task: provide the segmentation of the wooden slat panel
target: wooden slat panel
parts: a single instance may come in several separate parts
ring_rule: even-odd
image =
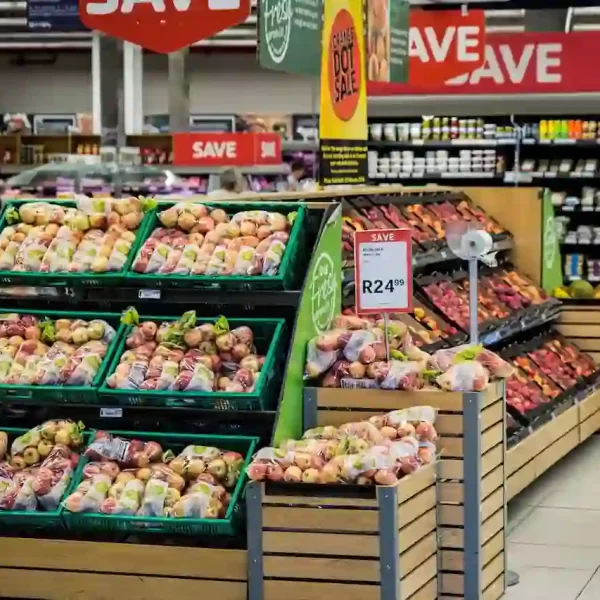
[[[462,596],[464,592],[464,575],[461,573],[449,573],[441,572],[441,589],[442,593],[454,596]]]
[[[401,583],[401,598],[403,599],[408,598],[423,587],[426,583],[436,576],[437,570],[437,560],[436,555],[432,556],[420,566],[408,575],[402,578]]]
[[[504,556],[504,552],[502,552],[494,558],[490,563],[483,568],[482,575],[482,586],[484,590],[495,581],[504,571],[504,564],[505,560]]]
[[[457,392],[432,391],[400,392],[385,390],[378,390],[326,388],[316,388],[318,408],[342,408],[371,409],[376,410],[380,413],[415,406],[432,406],[441,410],[452,412],[462,412],[462,394]]]
[[[398,507],[398,523],[400,528],[404,527],[428,510],[435,507],[437,499],[436,486],[431,486]]]
[[[400,573],[402,577],[410,573],[436,552],[437,548],[437,537],[436,532],[432,532],[400,555]]]
[[[497,489],[504,484],[504,465],[500,465],[495,469],[483,478],[481,484],[481,495],[482,499],[485,499]]]
[[[482,503],[481,512],[482,518],[482,522],[486,520],[496,512],[496,511],[504,506],[504,487],[501,487],[492,494],[485,499]]]
[[[403,598],[403,600],[437,600],[437,578],[434,578],[409,598]]]
[[[438,451],[445,457],[450,458],[463,458],[463,438],[458,438],[440,437],[436,443]]]
[[[47,569],[64,570],[66,566],[72,571],[86,571],[180,577],[221,579],[247,581],[247,552],[243,550],[229,550],[134,544],[20,538],[0,538],[0,567],[13,567],[31,569]],[[65,556],[70,558],[65,566]]]
[[[316,507],[356,507],[377,509],[378,504],[376,499],[341,497],[323,497],[301,496],[265,495],[263,499],[263,506],[290,506],[305,507],[309,506]]]
[[[504,390],[504,383],[501,381],[494,381],[489,384],[487,389],[483,392],[480,405],[482,409],[487,407],[494,403],[498,400],[503,398]]]
[[[570,338],[600,338],[600,325],[586,324],[587,325],[567,324],[558,324],[556,328],[563,336]],[[575,343],[577,343],[575,339]]]
[[[432,531],[436,529],[437,520],[436,509],[432,509],[409,525],[401,529],[399,533],[398,540],[399,545],[398,550],[400,554],[420,540],[428,535]]]
[[[600,364],[600,351],[595,351],[597,352],[590,351],[588,354],[596,364]],[[596,347],[595,345],[596,350],[600,350],[600,345],[599,343]]]
[[[464,483],[455,483],[441,482],[439,485],[439,495],[441,503],[458,504],[462,503],[464,500]]]
[[[591,417],[581,423],[580,428],[580,443],[586,440],[600,429],[600,410]]]
[[[503,574],[495,580],[483,593],[482,600],[497,600],[503,596],[505,592],[505,583],[504,581],[505,575]]]
[[[440,550],[441,564],[442,571],[463,571],[464,567],[464,554],[462,550]],[[500,552],[504,550],[504,545],[505,541],[504,530],[501,530],[486,543],[482,549],[482,565],[486,565]]]
[[[532,460],[516,472],[509,476],[507,480],[507,501],[509,501],[531,484],[536,478],[535,465]]]
[[[462,526],[464,523],[464,505],[439,504],[438,509],[438,525],[443,526]]]
[[[503,463],[505,458],[504,451],[504,445],[505,444],[501,443],[487,451],[482,457],[481,469],[483,477],[489,473],[499,465]]]
[[[573,406],[560,415],[555,419],[544,425],[508,451],[506,460],[507,464],[507,475],[511,475],[559,438],[572,429],[578,426],[579,418],[579,410],[578,406]]]
[[[481,416],[481,428],[483,432],[496,423],[502,421],[504,412],[503,401],[498,401],[482,411]]]
[[[575,428],[561,438],[534,459],[535,464],[536,478],[540,476],[547,470],[572,450],[579,444],[579,430]]]
[[[379,557],[379,537],[374,535],[338,534],[316,533],[296,533],[285,531],[283,532],[263,532],[263,548],[265,553],[285,553],[297,555],[317,553],[314,548],[318,548],[318,553],[322,555],[365,557]],[[435,528],[435,511],[432,512],[434,518],[432,528]],[[417,539],[426,535],[425,530]],[[408,526],[404,531],[410,530],[412,526]]]
[[[413,496],[430,486],[435,484],[436,478],[436,464],[431,464],[420,469],[413,474],[400,480],[398,484],[398,502],[401,504]]]
[[[2,592],[6,597],[21,598],[43,598],[47,600],[62,600],[74,598],[105,600],[124,597],[128,600],[165,600],[165,598],[176,598],[180,600],[197,600],[200,588],[204,597],[222,600],[246,600],[247,583],[188,579],[180,579],[161,577],[116,575],[63,571],[49,571],[29,569],[25,573],[18,569],[0,568],[0,581],[2,581]],[[370,600],[364,596],[354,600]],[[379,600],[376,595],[372,600]]]
[[[481,543],[484,544],[504,528],[504,524],[505,520],[504,510],[501,509],[495,513],[492,517],[488,518],[481,526]]]
[[[600,338],[583,338],[578,338],[569,340],[576,344],[578,348],[582,350],[587,352],[592,351],[600,352]]]
[[[481,439],[481,453],[484,454],[498,444],[502,443],[504,437],[505,431],[505,426],[503,422],[501,422],[488,429],[482,434]]]
[[[558,322],[562,324],[597,324],[600,320],[600,314],[598,311],[584,310],[579,311],[561,311]]]
[[[445,480],[463,480],[463,461],[458,459],[446,459],[442,455],[440,465],[440,479]]]
[[[600,390],[594,392],[589,396],[585,399],[579,403],[579,420],[584,421],[595,413],[600,410]]]
[[[324,426],[331,425],[337,427],[349,422],[364,421],[374,416],[382,414],[389,411],[380,409],[370,410],[363,409],[363,410],[354,409],[348,410],[335,410],[327,408],[317,410],[317,422],[319,426]],[[463,430],[462,418],[462,414],[439,414],[436,420],[435,427],[440,435],[461,435]],[[395,409],[391,408],[390,411]]]
[[[266,580],[264,584],[264,600],[312,600],[334,598],[342,598],[346,600],[380,600],[380,587],[376,585],[364,585],[317,582]]]
[[[322,558],[290,556],[264,556],[263,561],[265,576],[271,578],[321,580],[366,582],[377,583],[380,579],[380,566],[378,560],[356,560],[338,557]],[[315,548],[315,553],[319,549]]]
[[[307,508],[267,507],[263,508],[263,528],[286,530],[309,531],[362,532],[374,533],[378,531],[378,510],[355,510]]]

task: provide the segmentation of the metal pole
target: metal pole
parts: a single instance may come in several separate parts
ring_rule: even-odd
[[[478,344],[478,313],[477,309],[478,305],[478,278],[477,274],[478,270],[477,265],[477,258],[468,260],[469,268],[469,305],[470,327],[470,344]]]

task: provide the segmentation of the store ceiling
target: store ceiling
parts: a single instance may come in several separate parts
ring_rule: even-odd
[[[40,49],[52,50],[56,49],[83,50],[91,48],[91,32],[73,33],[31,33],[27,31],[26,0],[0,0],[0,51],[15,50]],[[517,0],[478,0],[467,3],[471,6],[492,6],[496,8],[486,10],[488,32],[519,32],[525,30],[525,9],[519,8],[500,9],[495,7],[524,5]],[[197,43],[195,47],[208,48],[256,48],[256,0],[253,0],[252,14],[246,22],[223,32],[216,37]],[[565,20],[565,30],[581,31],[600,30],[600,6],[595,7],[569,8]],[[450,3],[445,0],[413,0],[413,4],[426,5],[432,7],[446,7]]]

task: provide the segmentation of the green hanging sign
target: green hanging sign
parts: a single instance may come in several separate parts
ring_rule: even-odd
[[[551,199],[551,191],[547,189],[543,191],[542,200],[542,246],[541,285],[545,291],[550,292],[555,288],[563,285],[563,279],[562,264],[559,241],[556,230],[554,208]]]
[[[323,0],[259,0],[258,5],[258,57],[260,65],[264,68],[297,74],[316,75],[320,74],[323,18]]]
[[[303,434],[303,398],[305,361],[308,340],[328,330],[333,320],[341,311],[341,277],[342,273],[341,256],[342,211],[341,206],[337,204],[327,219],[315,248],[305,282],[291,342],[286,372],[273,442],[275,446],[290,438],[297,439]]]

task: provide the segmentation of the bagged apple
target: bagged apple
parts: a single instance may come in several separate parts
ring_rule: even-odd
[[[121,466],[126,468],[139,467],[144,467],[151,463],[159,462],[161,460],[163,451],[160,445],[155,442],[143,442],[139,440],[126,440],[112,435],[106,432],[98,431],[95,435],[94,439],[85,451],[84,455],[89,457],[92,461],[115,461]]]
[[[37,473],[32,485],[33,489],[40,504],[44,509],[50,511],[57,509],[70,481],[73,473],[73,464],[70,450],[65,445],[57,444],[43,461]]]
[[[437,378],[438,385],[444,390],[458,392],[464,392],[481,391],[486,388],[489,382],[489,376],[488,372],[480,362],[474,361],[467,361],[452,365],[447,371]]]

